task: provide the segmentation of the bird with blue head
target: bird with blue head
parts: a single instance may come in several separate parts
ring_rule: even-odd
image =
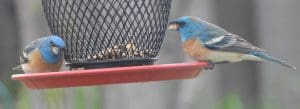
[[[20,57],[20,61],[21,65],[13,69],[16,70],[22,70],[26,73],[35,73],[50,72],[54,72],[59,71],[63,63],[63,51],[66,45],[63,39],[55,35],[50,35],[52,36],[44,37],[40,38],[33,41],[26,45],[21,56]]]
[[[289,68],[295,69],[297,68],[283,61],[268,55],[264,49],[257,47],[241,37],[237,35],[233,34],[218,26],[196,17],[190,16],[185,16],[168,23],[168,30],[175,30],[179,32],[181,39],[183,49],[185,53],[186,53],[195,60],[200,61],[208,61],[210,65],[206,68],[212,69],[215,64],[221,63],[236,62],[245,60],[254,61],[269,61],[274,62],[280,64]]]

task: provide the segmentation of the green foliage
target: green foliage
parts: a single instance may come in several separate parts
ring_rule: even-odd
[[[10,72],[6,72],[1,75],[2,77],[0,79],[4,85],[5,85],[7,89],[10,93],[12,98],[14,99],[19,95],[16,95],[20,92],[18,92],[21,85],[19,81],[16,81],[11,79],[11,75],[21,73],[18,71],[8,71]]]
[[[33,91],[32,89],[28,89],[24,87],[21,87],[19,92],[19,96],[17,98],[18,100],[16,104],[17,105],[17,109],[30,109],[35,105],[45,107],[48,109],[64,109],[68,107],[70,108],[79,109],[101,109],[100,87],[89,87],[69,88],[52,89],[38,90],[34,90],[40,93],[40,95],[30,95],[30,92]],[[39,96],[36,98],[40,99],[43,104],[35,104],[32,100],[31,96]]]
[[[47,90],[44,90],[43,93],[43,98],[48,108],[49,107],[51,109],[56,109],[63,108],[64,103],[65,105],[64,100],[64,90],[62,89],[51,89]]]
[[[81,88],[76,88],[75,91],[75,108],[78,109],[100,109],[101,107],[100,91],[98,87],[83,87]],[[84,101],[86,102],[83,102]]]
[[[29,97],[27,89],[24,87],[22,86],[18,89],[20,89],[19,92],[17,99],[18,100],[16,104],[17,109],[30,109]]]
[[[227,94],[223,99],[221,103],[216,106],[218,107],[214,109],[250,109],[252,109],[248,107],[248,108],[245,107],[244,104],[241,99],[239,95],[240,94],[234,93],[229,93],[231,94]],[[261,106],[258,107],[258,109],[281,109],[279,105],[278,107],[278,104],[274,103],[275,102],[270,99],[263,99],[261,103]]]
[[[273,101],[269,99],[264,99],[262,103],[262,109],[283,109],[277,104],[279,103],[276,103]]]
[[[84,98],[83,89],[79,88],[75,89],[76,92],[75,97],[75,108],[78,109],[84,109],[85,108],[85,104],[83,102]]]
[[[218,105],[217,109],[245,109],[241,100],[238,94],[234,93],[230,94],[229,94],[225,96],[221,104],[219,105]]]
[[[6,109],[13,109],[13,102],[12,101],[13,99],[10,93],[9,92],[9,91],[4,84],[0,81],[0,102],[1,100],[3,104],[3,108]]]
[[[242,102],[239,96],[235,94],[231,94],[227,96],[226,97],[223,105],[225,109],[244,109],[243,103]]]

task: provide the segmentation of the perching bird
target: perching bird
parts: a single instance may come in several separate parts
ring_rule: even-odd
[[[20,57],[21,65],[12,69],[17,70],[21,70],[21,69],[26,73],[33,73],[52,72],[59,71],[62,65],[63,61],[63,50],[65,47],[65,42],[60,37],[53,35],[52,34],[51,36],[40,38],[33,41],[28,44],[23,51],[23,53]]]
[[[214,64],[220,63],[235,62],[246,60],[257,61],[269,61],[274,62],[293,69],[296,69],[296,67],[292,66],[281,60],[275,58],[267,54],[266,51],[253,45],[246,40],[239,36],[231,33],[225,30],[220,27],[205,21],[199,18],[190,16],[186,16],[177,19],[169,23],[168,29],[172,30],[176,30],[180,33],[182,45],[184,50],[189,56],[198,61],[203,60],[208,61],[210,65],[208,66],[213,69]]]

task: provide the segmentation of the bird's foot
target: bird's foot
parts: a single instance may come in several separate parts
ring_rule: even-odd
[[[230,63],[228,61],[218,62],[207,61],[208,65],[205,67],[203,68],[206,70],[213,70],[214,66],[217,64]]]
[[[212,70],[214,68],[215,64],[212,62],[211,61],[207,61],[208,65],[205,67],[203,68],[206,70]]]

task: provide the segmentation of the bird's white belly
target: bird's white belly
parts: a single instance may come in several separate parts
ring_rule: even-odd
[[[231,62],[236,62],[241,61],[244,54],[238,53],[229,52],[217,51],[211,51],[207,58],[209,58],[207,59],[213,62],[222,62],[226,61]]]
[[[31,71],[28,64],[22,64],[22,69],[25,73],[30,72],[31,72]]]
[[[260,61],[261,61],[263,60],[258,57],[252,55],[239,53],[230,52],[216,51],[211,51],[207,58],[209,58],[207,59],[213,62],[222,62],[226,61],[231,62],[236,62],[244,60]]]

